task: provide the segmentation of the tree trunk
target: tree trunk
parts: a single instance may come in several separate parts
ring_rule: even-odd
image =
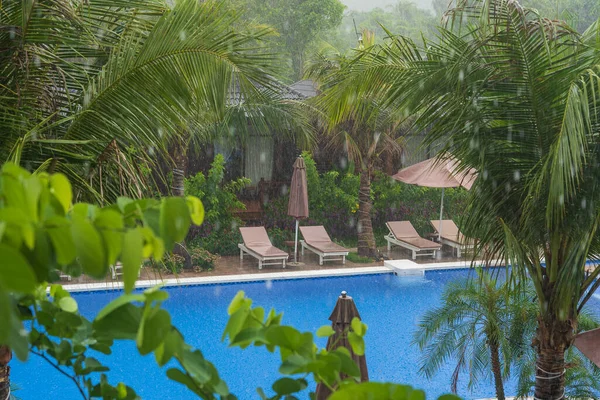
[[[564,398],[565,389],[565,352],[570,345],[573,339],[573,325],[570,320],[564,321],[560,321],[551,315],[548,320],[539,319],[537,334],[533,344],[537,351],[537,368],[535,386],[535,397],[539,399],[556,400]]]
[[[490,343],[490,353],[491,357],[492,371],[494,378],[496,394],[497,400],[504,400],[505,398],[501,368],[499,353],[499,347],[497,343]]]
[[[184,188],[184,184],[185,174],[187,167],[188,160],[187,155],[187,144],[185,140],[176,141],[173,151],[173,158],[175,165],[173,169],[173,174],[171,191],[174,196],[182,197],[185,195]],[[187,250],[185,242],[176,243],[172,253],[182,256],[185,260],[184,268],[190,269],[193,267],[191,257]]]
[[[10,368],[8,364],[12,358],[12,351],[8,346],[2,345],[0,348],[0,400],[8,399],[10,392]]]
[[[372,205],[370,193],[371,193],[371,179],[370,175],[371,167],[362,167],[360,174],[360,185],[358,198],[359,202],[358,215],[358,247],[357,251],[359,256],[378,258],[377,250],[372,226],[371,213]]]
[[[184,143],[179,142],[174,146],[173,153],[173,158],[175,165],[172,172],[173,174],[171,190],[174,196],[184,196],[184,180],[188,162],[187,155],[187,149]]]

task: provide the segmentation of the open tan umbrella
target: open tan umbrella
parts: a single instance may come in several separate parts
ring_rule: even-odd
[[[448,187],[457,187],[461,186],[469,190],[477,176],[476,171],[472,169],[465,171],[458,171],[458,162],[451,154],[447,154],[442,158],[431,158],[408,167],[401,170],[391,177],[394,179],[406,183],[427,187],[442,188],[442,192],[440,212],[440,225],[438,231],[438,239],[441,238],[443,213],[444,189]]]
[[[576,336],[574,342],[574,346],[580,350],[583,354],[599,367],[600,367],[600,328],[580,333]]]
[[[332,322],[332,327],[336,333],[328,338],[326,349],[330,351],[342,346],[348,349],[354,361],[357,365],[361,373],[360,380],[363,382],[368,381],[368,372],[365,355],[359,356],[355,355],[347,338],[347,333],[350,328],[352,319],[356,317],[360,319],[360,315],[354,302],[351,296],[348,296],[346,291],[342,291],[339,297],[332,313],[329,318]],[[316,391],[316,400],[325,400],[331,393],[328,387],[322,384],[318,384]]]
[[[298,230],[299,228],[299,219],[308,217],[309,213],[308,206],[308,197],[306,171],[306,166],[302,156],[299,156],[294,163],[289,197],[288,210],[288,214],[296,219],[294,254],[294,262],[297,262]]]

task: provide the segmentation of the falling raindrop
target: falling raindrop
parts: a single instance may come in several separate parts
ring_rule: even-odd
[[[511,189],[511,185],[508,181],[505,185],[505,190],[508,194],[509,193]]]
[[[461,69],[459,72],[458,77],[459,81],[461,81],[461,83],[464,79],[464,71]]]
[[[515,181],[516,182],[520,181],[520,172],[519,170],[515,170],[513,174],[513,178]]]
[[[356,221],[354,217],[350,217],[348,221],[348,225],[351,227],[354,227],[356,223]]]
[[[581,201],[581,207],[582,209],[586,209],[586,207],[587,203],[586,198],[583,198]]]
[[[158,130],[158,136],[162,138],[164,134],[164,131],[162,127],[159,127]]]
[[[16,35],[15,32],[14,28],[11,28],[9,31],[9,37],[12,41],[14,39]]]
[[[484,180],[487,180],[488,176],[488,170],[486,169],[485,168],[482,174]]]
[[[179,37],[180,41],[184,41],[186,38],[186,32],[183,30],[181,30],[179,34]]]
[[[153,145],[152,147],[151,145],[148,149],[148,155],[153,156],[155,152]]]
[[[264,151],[260,153],[260,163],[264,164],[265,162],[266,164],[266,151],[265,153]]]
[[[284,185],[281,186],[281,195],[284,196],[288,194],[289,190],[288,186],[284,184]]]
[[[565,195],[561,194],[558,199],[560,205],[563,205],[564,203],[564,196]]]
[[[273,285],[273,284],[272,280],[266,280],[265,283],[265,288],[268,290],[272,289]]]
[[[340,156],[340,160],[339,163],[341,168],[344,169],[347,167],[347,158],[342,156],[341,158]]]
[[[36,67],[40,67],[41,63],[41,61],[39,57],[39,56],[35,55],[37,56],[34,56],[34,64]]]
[[[357,230],[358,234],[362,233],[362,229],[363,229],[361,222],[358,222],[357,225]]]
[[[218,285],[217,284],[214,288],[214,295],[215,297],[219,297],[220,296],[222,291],[222,287]]]

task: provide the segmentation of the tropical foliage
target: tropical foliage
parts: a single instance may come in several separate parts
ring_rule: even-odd
[[[472,388],[484,377],[492,375],[498,400],[505,400],[504,379],[508,374],[511,362],[511,352],[516,346],[510,342],[508,333],[511,326],[511,316],[519,316],[523,314],[508,301],[517,300],[517,296],[511,296],[507,284],[498,285],[497,276],[478,270],[477,276],[472,279],[450,283],[444,291],[441,306],[427,311],[420,321],[414,335],[414,341],[423,352],[420,371],[430,378],[450,359],[457,361],[452,378],[451,386],[452,392],[456,393],[460,373],[467,371],[469,378],[468,387]],[[517,302],[519,306],[524,306],[524,302]]]
[[[398,132],[397,116],[379,102],[377,93],[371,92],[364,96],[358,96],[349,89],[345,91],[339,89],[346,84],[346,76],[353,73],[353,64],[346,56],[333,52],[318,53],[308,71],[309,76],[321,83],[322,93],[315,99],[315,103],[322,112],[328,137],[328,146],[345,149],[348,157],[355,165],[360,178],[360,184],[358,194],[357,226],[358,238],[358,255],[379,258],[372,226],[372,216],[371,183],[375,169],[375,164],[384,154],[400,155],[402,147],[402,139]],[[359,43],[359,48],[371,49],[374,45],[373,32],[363,31],[363,38]]]
[[[355,61],[354,73],[346,78],[348,82],[331,93],[332,98],[361,97],[376,93],[386,106],[417,114],[416,128],[428,130],[428,141],[442,140],[461,162],[463,168],[474,168],[479,171],[465,215],[463,229],[470,236],[480,238],[477,253],[487,259],[506,259],[513,266],[511,282],[517,284],[534,283],[539,308],[538,327],[535,342],[538,369],[535,393],[536,398],[560,398],[564,387],[564,355],[577,331],[577,315],[599,285],[600,268],[588,273],[585,260],[599,255],[597,229],[600,216],[598,205],[598,134],[600,130],[600,116],[597,105],[600,80],[600,23],[596,22],[581,35],[562,22],[544,19],[513,1],[497,0],[460,1],[448,15],[446,26],[440,29],[439,42],[426,41],[422,46],[400,37],[360,55]],[[364,117],[362,110],[340,107],[348,118]]]
[[[141,356],[152,353],[158,366],[170,365],[165,374],[172,380],[184,385],[197,396],[206,399],[235,399],[213,365],[205,359],[200,351],[185,343],[183,336],[171,323],[171,315],[161,307],[170,294],[156,287],[141,291],[133,291],[143,258],[159,259],[177,243],[184,238],[191,223],[200,224],[205,216],[202,204],[196,197],[174,197],[157,200],[133,200],[121,197],[115,204],[101,207],[85,203],[73,203],[71,184],[63,174],[31,173],[13,164],[5,164],[0,171],[0,255],[4,261],[0,265],[0,317],[7,323],[0,324],[0,350],[3,384],[8,382],[8,364],[12,350],[21,361],[34,354],[48,362],[75,384],[83,399],[137,399],[134,389],[122,382],[110,383],[105,373],[110,369],[93,356],[95,352],[111,354],[114,341],[133,340]],[[357,384],[355,378],[361,374],[346,350],[322,351],[315,345],[313,335],[281,324],[282,314],[256,307],[240,291],[228,308],[230,318],[223,335],[233,347],[264,346],[270,351],[280,350],[282,363],[279,371],[285,376],[273,383],[274,399],[283,399],[307,388],[307,374],[335,391],[338,387],[341,398],[352,390],[386,394],[382,399],[424,399],[424,394],[407,386],[372,383],[366,386]],[[79,314],[77,301],[60,285],[55,283],[59,273],[77,274],[82,272],[98,278],[103,278],[118,259],[123,263],[124,294],[107,304],[91,321]],[[355,318],[347,335],[355,353],[363,354],[366,325]],[[317,335],[327,337],[334,331],[327,326],[318,330]],[[2,385],[3,396],[8,393]]]
[[[4,158],[34,170],[65,173],[73,183],[76,197],[98,201],[115,200],[120,194],[140,198],[159,176],[147,174],[160,158],[168,160],[169,145],[184,149],[176,155],[184,154],[190,142],[205,140],[222,133],[221,124],[235,124],[242,116],[255,115],[252,110],[261,105],[261,114],[266,118],[276,113],[282,120],[290,120],[295,111],[289,102],[280,102],[280,89],[270,74],[275,57],[261,49],[260,42],[272,30],[243,26],[234,30],[238,18],[236,12],[220,2],[176,1],[173,6],[159,0],[137,0],[123,5],[121,1],[81,2],[52,1],[45,2],[11,2],[2,4],[0,39],[3,50],[0,55],[2,114],[0,146]],[[247,127],[247,122],[236,126]]]

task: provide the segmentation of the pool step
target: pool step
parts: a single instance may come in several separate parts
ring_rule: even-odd
[[[421,265],[414,262],[410,260],[384,260],[384,266],[394,271],[397,275],[402,276],[424,276],[425,268]]]

